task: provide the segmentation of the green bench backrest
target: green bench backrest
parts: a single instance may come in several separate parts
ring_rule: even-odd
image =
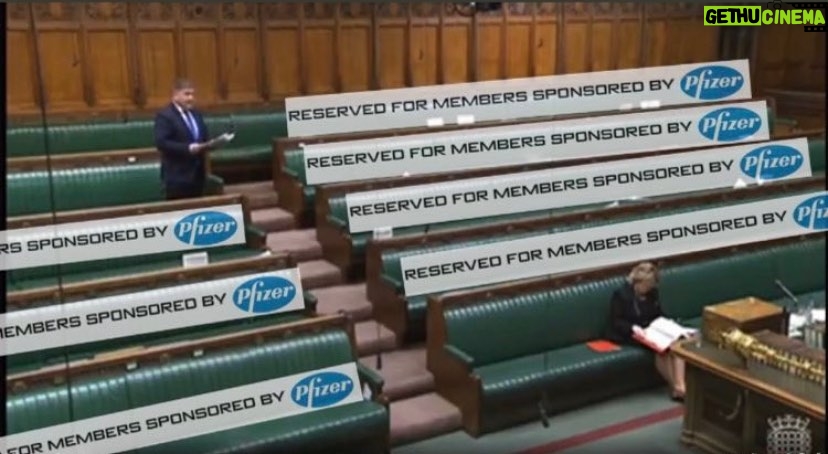
[[[198,250],[191,251],[177,251],[154,254],[145,254],[128,257],[117,257],[109,259],[80,262],[64,264],[59,267],[55,265],[9,270],[6,273],[7,282],[15,283],[39,279],[54,278],[56,286],[58,274],[67,275],[98,272],[142,264],[147,264],[176,261],[181,264],[182,254],[198,252]],[[249,256],[253,251],[245,245],[233,245],[202,250],[208,253],[210,262],[218,261],[221,257],[225,259],[238,256]]]
[[[318,334],[304,335],[281,341],[268,342],[261,345],[212,352],[198,358],[178,359],[165,364],[142,367],[132,371],[70,381],[72,414],[69,413],[69,391],[66,384],[40,388],[9,396],[6,404],[9,433],[13,434],[61,423],[163,402],[337,365],[354,361],[349,338],[343,330],[328,330]]]
[[[609,302],[612,291],[623,284],[623,275],[571,285],[549,291],[530,293],[515,297],[496,299],[464,307],[450,307],[444,311],[447,329],[447,342],[473,356],[475,367],[584,342],[605,336],[609,319]],[[782,293],[772,282],[779,278],[795,293],[805,293],[825,288],[825,238],[808,241],[667,268],[661,274],[660,294],[665,311],[670,317],[686,319],[700,316],[704,306],[750,295],[771,300],[782,297]]]
[[[49,152],[55,154],[121,150],[125,149],[154,147],[153,120],[126,121],[55,125],[49,126]],[[211,134],[216,135],[227,131],[234,122],[237,134],[232,145],[235,148],[251,145],[263,145],[270,144],[273,137],[283,137],[287,135],[287,126],[284,111],[275,113],[249,113],[234,115],[217,115],[205,117],[205,122]],[[43,128],[36,126],[11,127],[7,130],[6,147],[8,157],[36,156],[46,154],[46,142]]]
[[[47,213],[53,211],[64,211],[153,202],[164,200],[160,180],[160,163],[117,166],[108,166],[73,169],[62,169],[51,172],[51,179],[48,171],[23,172],[7,174],[7,216],[16,216]],[[53,206],[50,191],[50,184],[54,185],[53,193],[54,201]]]

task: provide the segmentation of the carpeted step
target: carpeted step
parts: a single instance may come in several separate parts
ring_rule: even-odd
[[[369,320],[355,323],[354,328],[357,346],[357,352],[360,357],[370,355],[374,355],[378,352],[387,352],[394,349],[398,346],[397,342],[396,335],[386,327],[373,320]]]
[[[378,372],[385,379],[384,392],[392,402],[428,393],[434,391],[434,377],[426,368],[426,352],[423,346],[391,351],[382,355],[382,368],[378,370],[375,356],[359,359],[362,363]]]
[[[247,196],[249,209],[254,210],[266,208],[270,208],[278,206],[278,196],[273,187],[273,182],[269,180],[267,181],[255,182],[225,185],[224,190],[224,194],[242,194]]]
[[[422,440],[455,431],[461,428],[462,423],[460,410],[434,392],[390,403],[390,436],[392,446],[396,446]]]
[[[317,312],[320,314],[335,314],[341,311],[350,315],[355,322],[366,320],[372,318],[372,306],[368,300],[366,294],[365,283],[358,284],[341,285],[323,288],[311,292],[318,298]]]
[[[278,232],[292,229],[296,227],[295,217],[287,211],[278,207],[259,209],[251,211],[251,221],[253,224],[269,233],[272,232]]]
[[[303,289],[308,290],[342,284],[344,280],[340,269],[329,262],[322,260],[314,260],[312,261],[302,262],[298,264],[302,281]]]
[[[322,258],[322,248],[316,237],[316,229],[306,229],[304,230],[292,230],[270,233],[268,234],[266,243],[269,248],[274,251],[284,251],[289,253],[299,262],[314,260]]]

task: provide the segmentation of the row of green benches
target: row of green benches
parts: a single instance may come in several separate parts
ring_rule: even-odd
[[[617,351],[599,353],[588,347],[587,342],[605,338],[608,329],[610,294],[623,283],[631,263],[599,270],[483,288],[436,297],[428,302],[427,360],[439,393],[461,409],[465,429],[475,436],[539,417],[538,402],[551,414],[657,384],[652,355],[642,348],[623,346]],[[752,296],[789,307],[791,302],[773,282],[782,281],[803,304],[810,303],[824,307],[826,286],[825,233],[814,233],[807,236],[662,260],[660,294],[666,315],[698,328],[704,306]]]
[[[7,158],[29,157],[48,154],[55,155],[137,149],[154,149],[154,122],[150,120],[136,120],[125,122],[101,122],[95,123],[50,125],[46,131],[40,126],[9,127],[7,131],[6,146]],[[267,178],[271,175],[269,170],[272,159],[272,139],[288,135],[285,112],[268,113],[246,113],[208,116],[204,119],[212,134],[216,135],[232,128],[237,133],[234,141],[227,146],[210,154],[211,163],[220,176],[240,174],[249,178]]]
[[[14,434],[175,400],[357,361],[353,324],[345,316],[332,316],[238,331],[222,336],[150,347],[140,351],[55,366],[8,377],[7,432]],[[125,452],[146,454],[299,452],[312,453],[388,453],[390,422],[387,400],[382,393],[383,378],[357,362],[361,383],[372,389],[373,399],[205,434]]]
[[[326,259],[337,265],[348,274],[353,275],[364,269],[364,262],[365,250],[367,243],[372,236],[372,232],[356,233],[349,233],[346,194],[338,194],[328,199],[327,203],[329,208],[328,214],[325,219],[317,219],[317,236],[322,246]],[[518,213],[480,219],[472,219],[412,226],[394,229],[394,235],[408,235],[470,227],[480,224],[525,219],[541,216],[561,211],[561,209]],[[825,141],[824,137],[809,139],[809,151],[812,173],[825,173],[826,152]]]
[[[428,253],[451,250],[551,233],[560,232],[620,222],[679,213],[784,195],[811,192],[825,187],[825,174],[796,181],[774,183],[738,190],[713,191],[693,196],[677,196],[610,210],[562,210],[534,220],[518,221],[505,225],[513,228],[489,229],[470,229],[467,236],[460,235],[461,230],[455,230],[442,241],[432,241],[427,244],[420,244],[416,241],[406,242],[395,248],[393,240],[390,246],[374,248],[373,258],[367,267],[366,293],[374,308],[375,317],[397,334],[399,338],[415,341],[425,338],[425,320],[427,296],[405,297],[404,292],[401,264],[401,258]]]
[[[273,171],[274,187],[279,193],[280,206],[291,212],[299,220],[308,225],[324,221],[324,216],[320,219],[316,218],[321,210],[315,209],[317,189],[324,186],[338,187],[336,193],[342,194],[386,187],[393,187],[400,184],[406,185],[426,183],[435,180],[435,175],[422,175],[409,177],[404,179],[394,178],[339,184],[316,186],[306,184],[304,152],[302,148],[296,148],[296,144],[345,140],[348,136],[336,138],[321,137],[316,140],[309,138],[287,138],[276,140],[274,144]],[[795,124],[790,120],[777,118],[772,103],[768,109],[769,130],[777,137],[782,129],[789,132]],[[482,176],[498,173],[519,171],[523,168],[530,169],[549,167],[549,163],[505,169],[500,171],[489,169],[458,173],[460,177]],[[424,131],[416,130],[385,131],[381,134],[356,134],[352,139],[373,137],[411,134]],[[518,124],[551,120],[555,118],[529,118],[504,124]],[[484,127],[488,124],[481,123],[460,128],[448,128],[448,130]],[[332,194],[329,190],[327,194],[330,198]],[[444,175],[443,180],[451,176]],[[785,128],[779,127],[785,124]]]

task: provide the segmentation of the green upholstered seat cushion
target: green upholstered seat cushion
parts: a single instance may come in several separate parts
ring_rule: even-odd
[[[253,163],[270,164],[272,157],[272,147],[268,145],[255,145],[246,147],[232,148],[224,148],[211,152],[211,159],[213,164],[246,163]]]
[[[480,377],[482,387],[484,403],[490,405],[513,399],[518,395],[528,396],[543,388],[566,389],[575,389],[590,382],[605,381],[607,377],[622,377],[638,369],[652,367],[652,356],[645,349],[632,346],[622,346],[618,351],[598,353],[583,344],[579,344],[542,353],[520,357],[488,365],[474,369],[474,373]]]
[[[364,401],[285,418],[259,423],[146,448],[138,450],[136,454],[179,454],[184,453],[217,454],[243,453],[248,454],[265,454],[277,452],[297,453],[320,449],[334,449],[338,452],[345,452],[349,441],[369,439],[379,433],[388,432],[389,414],[383,406],[374,402]]]

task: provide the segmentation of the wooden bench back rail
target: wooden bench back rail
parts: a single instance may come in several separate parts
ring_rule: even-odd
[[[646,202],[623,206],[554,215],[540,215],[536,218],[479,225],[448,230],[439,230],[426,233],[380,239],[369,238],[366,247],[366,275],[369,281],[379,277],[382,266],[382,255],[384,251],[405,249],[411,247],[450,243],[461,241],[507,234],[542,230],[558,225],[574,224],[595,220],[619,218],[631,215],[654,212],[661,210],[704,204],[717,201],[740,200],[759,195],[801,190],[819,190],[825,187],[826,179],[824,175],[801,179],[774,182],[759,186],[752,186],[737,190],[724,190],[696,195]]]
[[[107,166],[117,166],[135,164],[158,163],[160,159],[160,153],[154,148],[142,148],[138,149],[115,150],[107,152],[90,152],[66,154],[30,156],[11,158],[7,159],[7,173],[28,171],[55,169],[68,169]]]
[[[65,284],[61,287],[54,286],[11,292],[7,293],[7,301],[8,311],[28,309],[32,305],[47,301],[59,301],[68,302],[106,296],[127,291],[135,292],[169,285],[184,284],[227,277],[243,273],[250,274],[295,267],[297,262],[287,253],[277,252],[267,256],[261,256],[230,260],[213,263],[198,267],[163,270],[96,280]]]
[[[357,352],[352,321],[348,316],[340,314],[320,317],[267,327],[244,331],[203,339],[182,342],[139,349],[134,349],[111,353],[90,359],[52,366],[33,371],[7,376],[7,389],[9,393],[20,392],[40,384],[50,383],[57,384],[65,383],[68,379],[87,374],[103,374],[113,371],[122,371],[128,367],[140,367],[155,363],[164,363],[176,358],[186,358],[212,351],[248,345],[257,345],[269,341],[316,333],[329,329],[341,328],[347,331],[352,345],[352,351]]]

